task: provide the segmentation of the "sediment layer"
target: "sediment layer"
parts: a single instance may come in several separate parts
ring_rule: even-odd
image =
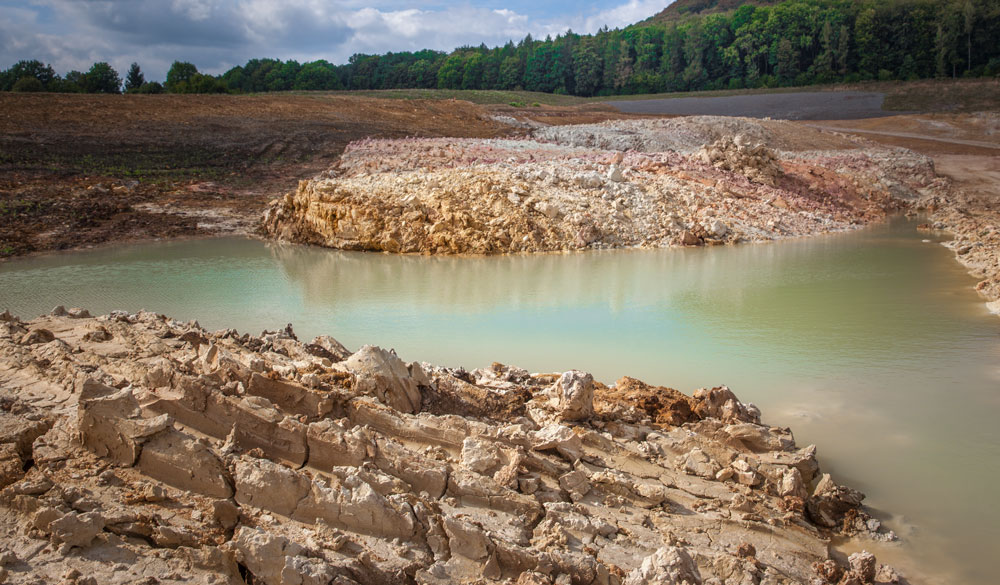
[[[540,128],[527,140],[443,139],[368,140],[352,143],[332,170],[300,184],[297,191],[271,203],[263,219],[263,230],[269,237],[342,249],[435,254],[488,254],[630,247],[656,247],[764,241],[847,229],[880,219],[940,186],[929,159],[906,150],[882,148],[786,122],[710,117],[694,117],[669,120],[614,121],[593,125]]]
[[[291,328],[254,337],[229,330],[214,333],[152,313],[117,313],[93,319],[86,311],[61,309],[26,323],[5,313],[0,319],[0,574],[11,583],[156,583],[375,584],[388,583],[759,584],[896,582],[896,574],[866,553],[853,555],[846,566],[830,560],[829,539],[838,533],[883,540],[895,538],[860,508],[864,496],[821,473],[814,446],[798,447],[790,430],[763,424],[759,410],[724,387],[699,390],[692,396],[625,377],[609,387],[578,371],[541,375],[499,364],[470,372],[401,360],[394,352],[368,345],[353,353],[328,336],[300,343]]]

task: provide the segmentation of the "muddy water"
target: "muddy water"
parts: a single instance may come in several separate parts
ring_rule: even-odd
[[[741,398],[760,404],[769,423],[793,427],[800,444],[818,443],[822,467],[869,494],[868,501],[907,542],[907,548],[863,546],[900,565],[914,583],[995,584],[991,563],[1000,541],[1000,509],[995,498],[1000,472],[1000,319],[988,315],[972,287],[974,282],[946,250],[915,231],[913,222],[899,222],[854,233],[765,245],[728,248],[455,259],[356,254],[231,239],[153,244],[29,259],[0,264],[0,305],[26,318],[60,305],[85,307],[96,313],[145,308],[183,319],[197,318],[205,327],[257,332],[293,323],[301,338],[330,333],[352,348],[369,341],[393,348],[404,358],[472,368],[499,361],[538,370],[585,369],[606,383],[626,374],[688,392],[702,386],[729,384]]]

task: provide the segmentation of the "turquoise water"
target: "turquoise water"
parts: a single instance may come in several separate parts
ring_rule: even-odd
[[[587,370],[608,384],[624,374],[689,392],[699,387],[728,384],[742,399],[761,405],[767,423],[792,427],[800,444],[817,443],[823,468],[870,495],[868,500],[905,539],[917,562],[899,555],[898,547],[873,547],[883,560],[897,562],[915,583],[994,583],[989,560],[1000,542],[1000,508],[994,500],[1000,467],[1000,319],[990,315],[972,288],[975,282],[942,246],[923,241],[913,222],[899,221],[853,233],[768,244],[706,249],[626,251],[487,258],[406,257],[342,252],[237,239],[155,243],[31,258],[0,264],[0,306],[28,319],[59,305],[86,307],[95,315],[115,309],[148,309],[215,329],[231,327],[256,333],[292,323],[301,339],[328,333],[353,349],[367,342],[395,348],[402,358],[475,369],[499,361],[538,371]]]

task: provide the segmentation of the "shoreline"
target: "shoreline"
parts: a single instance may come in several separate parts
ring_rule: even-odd
[[[5,313],[0,320],[0,416],[14,435],[1,437],[7,463],[0,500],[0,530],[10,534],[11,573],[63,570],[68,559],[134,554],[147,558],[146,572],[166,574],[183,558],[197,559],[198,573],[231,579],[246,570],[269,585],[283,582],[282,571],[347,577],[359,584],[380,583],[395,571],[426,584],[480,578],[545,584],[565,573],[573,583],[630,583],[665,575],[680,566],[698,581],[739,575],[781,583],[858,578],[864,583],[892,582],[896,571],[878,567],[871,555],[855,555],[845,568],[829,558],[828,539],[836,533],[871,542],[895,538],[859,508],[863,495],[821,474],[813,447],[798,448],[789,429],[762,425],[759,410],[723,387],[699,390],[690,396],[625,377],[609,387],[580,371],[539,375],[499,364],[472,372],[402,361],[392,352],[368,345],[353,353],[326,336],[302,344],[291,329],[255,337],[230,330],[213,332],[150,313],[96,316],[72,309],[24,322]],[[39,556],[24,556],[44,541],[58,544]],[[82,509],[68,493],[90,493]],[[15,536],[14,526],[27,522],[32,528]],[[87,567],[101,577],[108,568]]]
[[[438,255],[418,252],[406,253],[396,253],[384,251],[363,251],[332,249],[338,251],[392,255],[407,257],[424,257],[475,258],[562,255],[616,252],[694,249],[695,248],[710,248],[716,245],[769,245],[815,237],[843,235],[870,228],[892,221],[893,217],[902,216],[906,213],[901,211],[886,216],[880,220],[865,224],[848,225],[838,229],[814,233],[782,236],[770,239],[698,246],[687,246],[680,244],[661,246],[645,246],[641,245],[611,248],[555,250],[526,252],[510,252],[499,254],[479,254],[473,253]],[[96,244],[59,250],[39,250],[19,255],[0,258],[0,267],[6,263],[105,250],[122,247],[168,244],[176,242],[205,241],[224,239],[241,239],[279,246],[285,245],[327,248],[320,245],[271,239],[253,230],[244,232],[226,232],[141,239],[131,239],[116,241],[108,241]]]

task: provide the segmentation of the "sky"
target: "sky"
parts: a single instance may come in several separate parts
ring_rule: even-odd
[[[341,65],[354,53],[380,53],[428,48],[447,51],[463,45],[501,45],[510,40],[518,41],[529,33],[538,38],[565,32],[592,33],[603,26],[622,27],[644,19],[662,10],[672,0],[518,0],[486,1],[436,0],[431,2],[331,0],[0,0],[0,70],[22,59],[37,59],[50,64],[61,76],[71,70],[86,71],[95,61],[108,61],[123,77],[131,62],[139,63],[148,80],[163,80],[173,60],[193,62],[201,72],[219,74],[252,58],[296,59],[301,62],[324,59]]]

